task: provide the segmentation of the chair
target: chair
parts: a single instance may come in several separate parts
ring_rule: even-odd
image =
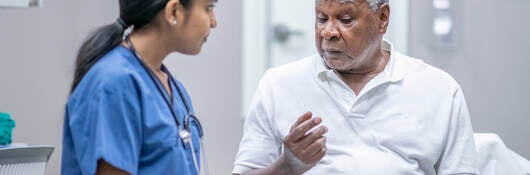
[[[24,146],[22,147],[6,147],[0,148],[0,175],[43,175],[45,171],[47,163],[54,149],[54,146]]]

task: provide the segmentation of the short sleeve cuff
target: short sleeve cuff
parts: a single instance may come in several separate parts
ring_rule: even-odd
[[[253,169],[247,166],[237,165],[235,165],[232,171],[233,174],[242,174],[249,171],[253,170]]]
[[[101,156],[89,163],[82,163],[81,167],[83,170],[83,172],[91,172],[88,174],[96,174],[97,168],[98,160],[102,159],[106,162],[112,166],[128,173],[132,175],[137,174],[138,174],[137,170],[137,166],[135,166],[131,163],[117,160],[116,159],[109,156]]]

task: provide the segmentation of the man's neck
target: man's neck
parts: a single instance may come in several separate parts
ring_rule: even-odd
[[[367,67],[369,67],[368,71],[364,71],[360,73],[341,72],[337,71],[336,71],[339,76],[354,92],[354,93],[358,95],[365,85],[371,80],[376,77],[379,73],[383,72],[388,62],[390,57],[390,53],[386,51],[382,50],[381,51],[381,52],[377,54],[373,57],[374,61],[370,62],[373,63]]]

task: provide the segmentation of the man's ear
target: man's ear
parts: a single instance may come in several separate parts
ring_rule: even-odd
[[[388,3],[385,3],[379,7],[376,12],[376,14],[380,22],[379,27],[379,32],[382,34],[386,33],[389,24],[390,16],[390,7]]]
[[[183,22],[184,16],[184,8],[180,2],[180,0],[169,0],[164,9],[164,13],[165,21],[169,24],[173,26],[179,24]]]

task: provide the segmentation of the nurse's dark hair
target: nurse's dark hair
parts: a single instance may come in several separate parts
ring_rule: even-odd
[[[123,34],[127,27],[123,27],[134,25],[134,29],[140,29],[150,24],[159,12],[164,9],[169,0],[119,0],[120,14],[119,18],[123,22],[116,22],[101,27],[91,33],[83,42],[77,54],[75,65],[75,71],[71,88],[70,93],[72,93],[88,71],[96,63],[105,55],[121,43]],[[187,9],[189,9],[193,0],[180,0],[179,2]]]

